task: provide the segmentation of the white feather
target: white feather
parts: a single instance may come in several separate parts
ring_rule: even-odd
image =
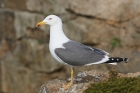
[[[108,63],[112,65],[117,65],[117,63]]]
[[[65,47],[63,47],[63,43],[65,43],[69,41],[69,40],[64,34],[63,29],[62,31],[62,26],[61,21],[59,24],[59,21],[56,25],[50,26],[50,37],[49,46],[50,52],[55,59],[59,62],[65,64],[67,64],[61,60],[55,53],[56,52],[54,52],[56,48],[61,48],[65,49]]]

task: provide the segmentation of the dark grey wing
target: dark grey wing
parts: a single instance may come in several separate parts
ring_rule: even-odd
[[[77,66],[79,66],[91,64],[98,62],[104,59],[108,54],[108,53],[102,50],[94,48],[89,47],[77,42],[73,41],[69,41],[69,42],[63,44],[63,47],[65,48],[56,48],[55,51],[56,54],[61,60],[70,65]]]

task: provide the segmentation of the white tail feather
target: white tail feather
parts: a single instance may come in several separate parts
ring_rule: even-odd
[[[117,63],[108,63],[112,65],[117,65]]]

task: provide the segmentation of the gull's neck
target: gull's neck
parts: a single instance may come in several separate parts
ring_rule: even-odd
[[[66,42],[70,40],[65,36],[65,35],[62,28],[62,23],[57,23],[56,25],[50,26],[50,42],[51,44],[56,43],[57,45],[57,43],[61,44]]]
[[[55,59],[60,62],[64,62],[61,60],[60,61],[60,57],[59,59],[55,53],[55,49],[58,48],[64,48],[63,45],[63,43],[65,43],[69,41],[69,40],[65,35],[62,29],[62,23],[58,24],[55,25],[51,26],[50,27],[50,39],[49,46],[50,52]]]

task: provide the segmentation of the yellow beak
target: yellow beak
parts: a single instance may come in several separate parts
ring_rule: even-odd
[[[37,27],[41,26],[47,23],[45,22],[40,22],[35,26]]]

